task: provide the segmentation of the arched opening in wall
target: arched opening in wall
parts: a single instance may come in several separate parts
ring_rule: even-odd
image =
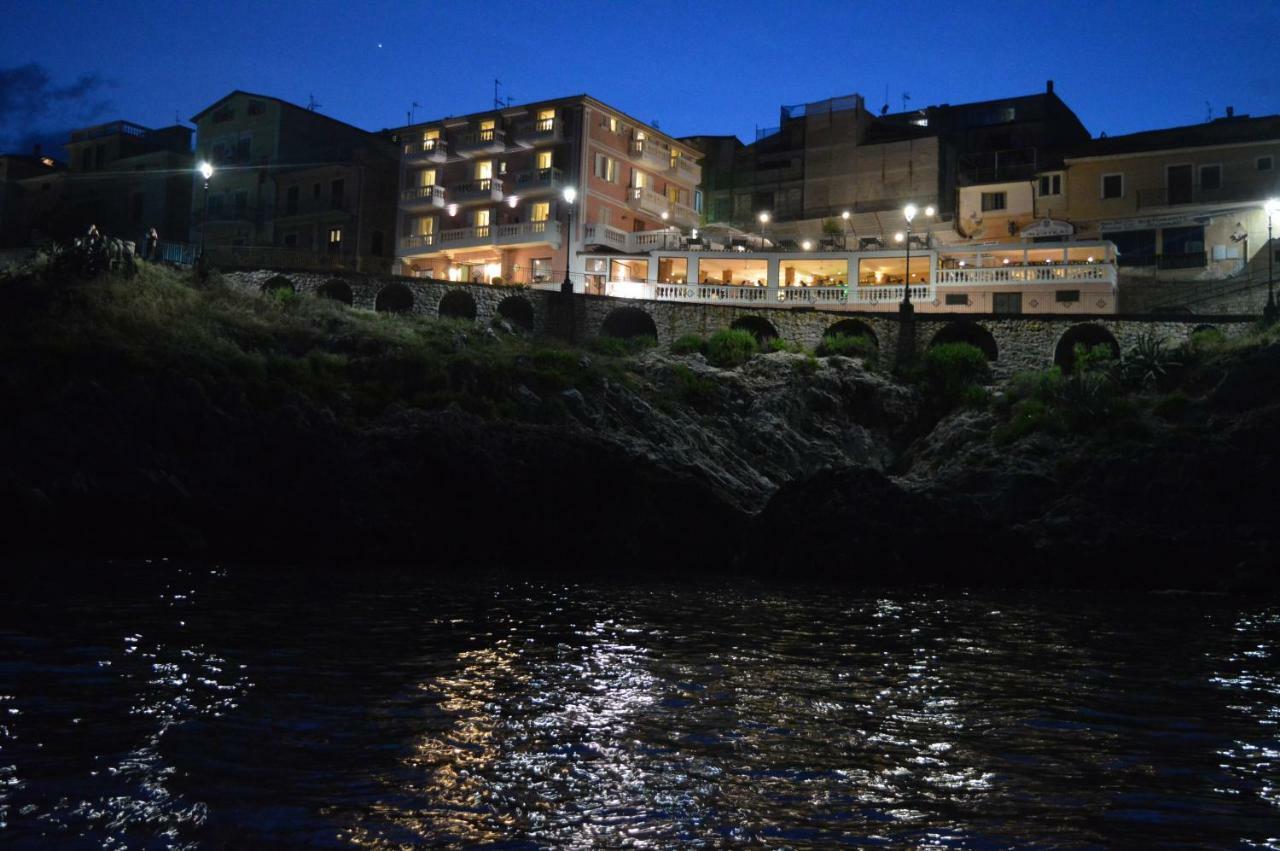
[[[375,309],[379,312],[403,313],[412,311],[414,303],[414,298],[411,290],[403,284],[397,283],[390,283],[381,289],[375,299]]]
[[[462,290],[449,290],[441,299],[438,309],[438,315],[442,318],[448,318],[466,320],[474,320],[477,313],[477,307],[474,298],[468,293]]]
[[[735,320],[730,327],[737,330],[745,330],[752,334],[760,345],[764,346],[770,341],[779,337],[778,332],[771,322],[759,316],[744,316]]]
[[[349,306],[353,304],[353,291],[347,283],[338,279],[331,279],[319,287],[316,291],[317,296],[339,302]]]
[[[283,275],[275,275],[268,279],[262,284],[260,289],[263,294],[272,295],[278,295],[286,293],[296,293],[296,288],[292,280]]]
[[[531,331],[534,326],[534,307],[526,298],[519,296],[509,296],[501,301],[497,308],[497,313],[514,327],[526,331]]]
[[[1214,334],[1220,334],[1221,332],[1216,325],[1208,324],[1201,324],[1192,328],[1190,334],[1193,336],[1202,332]]]
[[[848,337],[856,337],[861,336],[866,338],[878,348],[879,344],[878,337],[870,325],[863,321],[856,319],[845,319],[831,325],[823,333],[824,338],[840,335]]]
[[[950,322],[934,334],[929,344],[929,348],[950,343],[967,343],[980,349],[984,354],[989,362],[997,361],[999,353],[997,344],[992,334],[985,328],[975,322]]]
[[[1112,358],[1118,360],[1121,354],[1119,344],[1109,330],[1100,324],[1086,323],[1073,326],[1066,331],[1059,340],[1054,350],[1054,363],[1061,368],[1064,373],[1071,373],[1075,366],[1075,350],[1077,345],[1082,345],[1089,349],[1102,345],[1110,350]]]
[[[637,308],[620,308],[614,310],[607,315],[602,325],[601,334],[610,337],[627,339],[643,337],[650,337],[656,340],[658,335],[656,326],[651,316],[646,312]]]

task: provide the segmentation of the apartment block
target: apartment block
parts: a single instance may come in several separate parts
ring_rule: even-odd
[[[196,127],[196,159],[214,166],[206,199],[202,177],[194,175],[191,241],[206,244],[217,262],[259,261],[275,256],[301,266],[340,266],[371,271],[385,271],[391,265],[399,157],[392,141],[282,99],[235,90],[191,118]]]
[[[698,225],[701,172],[697,150],[585,94],[412,124],[395,131],[402,149],[397,257],[401,273],[465,281],[546,284],[563,279],[570,268],[579,287],[582,269],[577,257],[588,245],[587,233],[596,246],[625,243],[630,233],[665,233]],[[565,189],[573,189],[571,203]]]

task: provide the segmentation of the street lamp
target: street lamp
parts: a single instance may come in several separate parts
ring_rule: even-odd
[[[902,303],[905,307],[910,307],[910,260],[911,228],[912,222],[919,211],[915,204],[909,204],[902,210],[906,223],[905,242],[906,248],[904,284],[904,294]],[[935,209],[932,205],[925,207],[925,215],[931,217],[936,213]]]
[[[764,249],[765,233],[765,227],[770,219],[770,215],[768,211],[761,211],[757,217],[760,224],[760,232],[761,240],[760,247],[762,251]]]
[[[209,216],[209,199],[210,181],[214,171],[212,164],[207,161],[201,161],[198,167],[199,172],[202,176],[204,181],[204,213],[201,225],[201,233],[200,256],[203,258],[205,250],[207,223]]]
[[[570,273],[571,265],[573,234],[573,219],[574,205],[577,195],[576,189],[571,185],[563,189],[563,198],[567,206],[568,231],[566,235],[566,271],[564,280],[561,286],[561,293],[570,294],[574,293],[574,288]]]
[[[1268,238],[1267,242],[1268,270],[1268,300],[1263,312],[1265,322],[1271,323],[1277,319],[1277,308],[1274,292],[1274,265],[1275,249],[1272,239],[1272,221],[1274,216],[1280,212],[1280,199],[1272,198],[1265,203],[1264,208],[1267,214]]]
[[[849,210],[843,210],[841,214],[844,230],[842,242],[842,247],[847,248],[847,238],[850,224],[851,214]]]

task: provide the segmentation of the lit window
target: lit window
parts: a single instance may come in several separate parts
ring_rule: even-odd
[[[531,267],[532,279],[534,283],[549,281],[551,278],[551,258],[533,258],[531,261]]]
[[[420,176],[420,181],[419,185],[423,187],[428,187],[436,185],[437,179],[437,174],[435,169],[426,169],[419,172]]]
[[[489,160],[484,160],[476,163],[475,172],[475,177],[477,180],[490,179],[493,175],[493,163]]]
[[[552,151],[539,151],[536,156],[536,168],[539,170],[550,169],[552,166]]]
[[[1102,183],[1101,187],[1103,199],[1123,198],[1123,174],[1108,174],[1102,176]]]
[[[616,134],[621,131],[621,127],[617,118],[613,117],[609,117],[607,120],[607,125],[610,132]]]
[[[535,222],[544,222],[549,219],[550,211],[550,206],[549,202],[538,202],[531,205],[530,210],[530,221]]]
[[[328,234],[328,242],[331,248],[334,246],[339,245],[342,241],[342,228],[330,228]]]
[[[473,224],[477,236],[488,236],[490,221],[490,211],[487,209],[480,209],[473,212]]]
[[[632,187],[642,189],[651,187],[652,183],[652,179],[644,172],[638,169],[632,169]]]
[[[618,161],[602,154],[595,154],[595,176],[613,183],[618,183]]]
[[[554,125],[555,113],[555,109],[544,109],[538,111],[537,116],[536,130],[545,132],[553,130]]]
[[[436,217],[420,217],[414,220],[414,235],[425,236],[433,234],[435,230]]]

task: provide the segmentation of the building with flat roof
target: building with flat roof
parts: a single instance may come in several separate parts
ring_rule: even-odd
[[[662,234],[698,226],[700,211],[698,150],[585,94],[415,123],[394,131],[402,147],[397,253],[398,267],[405,274],[469,281],[537,284],[563,280],[568,268],[581,289],[580,251],[590,247],[614,248],[638,234]],[[576,198],[566,201],[565,188],[573,188]]]

